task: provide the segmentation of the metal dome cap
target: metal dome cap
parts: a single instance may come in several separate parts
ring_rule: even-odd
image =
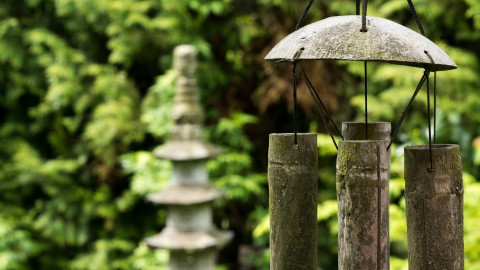
[[[362,16],[356,15],[330,17],[305,26],[290,34],[280,41],[266,56],[265,60],[282,61],[305,60],[341,60],[364,61],[379,61],[417,67],[425,67],[430,66],[431,71],[448,70],[458,68],[452,60],[441,48],[427,38],[416,32],[395,22],[382,18],[367,16],[367,32],[361,32],[362,24]]]

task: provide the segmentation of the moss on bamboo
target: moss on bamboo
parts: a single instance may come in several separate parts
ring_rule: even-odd
[[[407,210],[408,241],[409,253],[409,269],[415,270],[420,269],[443,269],[460,270],[464,269],[463,224],[463,195],[462,168],[460,154],[460,149],[458,145],[433,145],[432,154],[433,172],[431,169],[429,146],[424,146],[405,147],[405,194]]]
[[[388,231],[388,187],[389,157],[387,149],[388,141],[345,141],[340,143],[337,161],[337,196],[339,204],[339,211],[338,215],[339,223],[339,269],[388,269],[389,264],[388,259],[389,254]],[[379,250],[376,245],[380,245]]]
[[[294,134],[270,134],[268,174],[269,190],[270,230],[270,269],[281,270],[297,269],[316,270],[317,247],[316,242],[317,186],[318,178],[317,174],[318,154],[316,144],[316,134],[298,134],[298,145],[294,144]]]

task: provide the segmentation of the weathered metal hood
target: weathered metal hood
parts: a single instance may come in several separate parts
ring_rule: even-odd
[[[305,26],[290,34],[278,43],[267,55],[264,59],[278,61],[291,61],[295,58],[299,60],[342,60],[365,61],[382,61],[396,64],[420,67],[432,65],[432,58],[435,64],[431,67],[431,71],[450,70],[458,67],[445,52],[434,43],[420,34],[406,27],[386,19],[367,16],[367,32],[361,32],[362,22],[362,16],[342,16],[330,17]]]

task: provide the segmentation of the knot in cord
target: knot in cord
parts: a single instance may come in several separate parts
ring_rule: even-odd
[[[366,25],[366,21],[367,11],[368,0],[363,0],[362,3],[363,3],[362,8],[362,27],[360,31],[363,32],[367,32],[368,30]]]

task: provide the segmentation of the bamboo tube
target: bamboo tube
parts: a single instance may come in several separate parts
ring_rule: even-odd
[[[294,145],[294,134],[271,134],[269,142],[268,165],[270,228],[270,270],[283,270],[300,269],[313,270],[317,269],[317,240],[316,236],[317,220],[317,192],[318,178],[317,173],[318,155],[316,134],[298,134],[298,145]]]
[[[343,122],[342,127],[342,135],[346,141],[340,143],[337,161],[337,196],[339,205],[338,218],[339,233],[338,237],[339,249],[339,269],[389,269],[389,206],[388,192],[390,155],[387,148],[390,137],[391,125],[387,122],[374,122],[366,124],[359,122]],[[367,134],[365,128],[366,126],[369,140],[365,140]]]
[[[437,269],[460,270],[464,269],[463,222],[463,196],[462,167],[460,153],[460,147],[456,145],[432,145],[432,153],[433,171],[431,168],[429,146],[413,146],[405,147],[405,195],[407,210],[408,254],[409,270]]]
[[[363,269],[367,270],[378,269],[389,269],[389,245],[388,222],[388,195],[389,173],[389,157],[387,149],[388,141],[344,141],[339,144],[339,150],[337,160],[337,181],[338,215],[339,231],[338,235],[339,249],[339,269],[351,270]]]

